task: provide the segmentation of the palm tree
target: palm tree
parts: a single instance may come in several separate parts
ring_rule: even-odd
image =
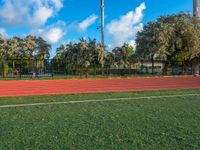
[[[7,48],[5,49],[8,55],[9,59],[13,60],[12,61],[12,68],[15,69],[16,68],[15,64],[16,62],[15,61],[17,60],[19,53],[19,44],[20,44],[17,37],[13,37],[13,38],[7,40]]]
[[[44,38],[39,37],[35,39],[37,40],[36,41],[38,52],[37,56],[40,58],[44,59],[48,59],[50,56],[51,45],[47,43],[48,42],[43,39]]]
[[[98,61],[98,62],[101,66],[102,70],[102,75],[104,75],[104,71],[105,57],[106,57],[105,54],[105,47],[104,47],[100,44],[98,44],[97,47]]]
[[[64,52],[62,55],[62,58],[64,58],[65,62],[68,66],[74,66],[78,64],[77,53],[78,52],[77,48],[77,44],[75,44],[71,42],[67,44]]]
[[[39,62],[41,66],[41,72],[44,72],[45,68],[44,67],[45,59],[49,59],[50,55],[51,45],[46,42],[43,38],[39,37],[36,39],[37,49],[37,59],[39,59]]]
[[[90,39],[89,37],[88,47],[88,51],[90,54],[89,58],[90,56],[89,60],[90,59],[89,61],[94,64],[94,75],[96,78],[96,66],[98,63],[98,55],[97,46],[96,39]]]
[[[90,55],[89,52],[88,45],[87,41],[83,38],[81,38],[79,43],[78,44],[78,48],[77,46],[78,50],[78,54],[77,52],[78,58],[77,56],[78,60],[78,64],[80,65],[81,69],[80,77],[82,74],[82,69],[83,67],[86,68],[86,77],[88,77],[88,67],[90,66],[89,55]]]
[[[29,57],[29,59],[31,60],[32,72],[34,77],[35,71],[35,64],[34,66],[35,62],[34,59],[35,59],[34,57],[36,53],[36,51],[38,47],[36,37],[31,35],[27,35],[29,36],[26,36],[23,43],[23,47]]]
[[[63,46],[65,45],[61,45],[57,50],[57,53],[55,57],[54,58],[60,59],[65,61],[67,65],[67,69],[68,68],[71,66],[76,69],[78,68],[76,67],[80,67],[80,77],[82,76],[83,72],[83,68],[87,69],[86,70],[86,77],[88,77],[89,66],[90,68],[91,64],[94,64],[94,74],[96,74],[96,66],[97,64],[103,66],[104,64],[105,59],[105,55],[104,50],[101,44],[97,44],[96,39],[89,39],[88,41],[83,38],[82,37],[78,43],[73,43],[71,42],[66,45],[66,47]]]
[[[56,57],[59,59],[61,59],[63,54],[65,51],[65,46],[66,45],[62,44],[61,45],[58,49],[57,47],[56,53]]]
[[[101,44],[97,44],[96,39],[90,40],[92,39],[89,39],[88,46],[89,52],[88,50],[89,55],[89,59],[88,60],[92,63],[93,61],[94,65],[94,73],[96,76],[96,64],[97,64],[101,65],[102,71],[102,75],[104,74],[103,71],[103,69],[105,61],[105,52],[104,48]]]
[[[58,48],[57,48],[56,52],[56,56],[54,58],[56,62],[57,66],[57,71],[60,72],[60,65],[61,65],[63,61],[62,62],[63,59],[62,58],[64,55],[65,49],[65,45],[63,44]]]
[[[35,54],[38,47],[37,42],[37,38],[35,36],[29,35],[25,37],[24,42],[24,48],[29,56],[32,58],[30,59],[33,59]]]

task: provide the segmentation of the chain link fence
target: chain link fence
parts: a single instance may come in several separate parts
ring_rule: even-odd
[[[121,76],[147,76],[154,75],[152,76],[167,75],[192,75],[194,66],[192,62],[187,62],[175,61],[171,62],[161,61],[138,61],[127,66],[126,67],[122,65],[120,66],[105,65],[104,67],[97,65],[93,64],[86,68],[80,66],[70,65],[58,60],[50,59],[11,59],[4,61],[0,61],[0,78],[42,78],[47,77],[51,78],[56,77],[64,78],[71,77],[78,77],[85,78],[92,77]],[[200,63],[199,59],[196,64],[198,71],[198,75],[199,73]]]

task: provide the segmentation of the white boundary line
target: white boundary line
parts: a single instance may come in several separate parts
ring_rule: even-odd
[[[132,100],[149,99],[155,99],[168,98],[183,97],[196,96],[200,96],[200,94],[183,94],[179,95],[170,95],[156,96],[140,97],[125,98],[121,98],[105,99],[88,100],[72,101],[56,102],[37,103],[25,104],[6,105],[0,105],[0,108],[12,108],[21,107],[36,106],[40,106],[53,105],[66,104],[70,104],[85,103],[100,102],[117,101],[123,101]]]

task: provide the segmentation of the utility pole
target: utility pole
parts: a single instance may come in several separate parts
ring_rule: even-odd
[[[193,13],[194,17],[199,17],[199,13],[198,4],[198,0],[193,0]]]
[[[101,39],[102,47],[105,48],[104,35],[104,0],[101,0]]]
[[[103,51],[105,51],[105,47],[104,34],[104,0],[101,0],[101,44]],[[101,68],[102,66],[102,75],[104,75],[104,64],[102,64]]]
[[[200,0],[193,0],[193,16],[194,22],[196,25],[199,21],[199,10],[198,1]],[[194,75],[195,76],[199,76],[200,70],[198,69],[200,69],[198,65],[199,60],[197,59],[199,58],[194,58],[192,62],[192,71]]]

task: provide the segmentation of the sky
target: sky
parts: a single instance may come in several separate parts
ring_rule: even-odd
[[[96,27],[100,27],[100,0],[0,0],[0,33],[7,38],[11,38],[13,36],[18,36],[23,37],[30,34],[43,37],[47,41],[52,44],[51,57],[55,55],[56,48],[61,44],[65,44],[70,41],[77,42],[81,37],[88,38],[88,37],[97,39],[100,43],[101,33]],[[153,21],[161,15],[172,14],[177,13],[182,11],[186,11],[192,14],[193,0],[105,0],[105,42],[109,50],[117,46],[121,46],[124,42],[129,43],[134,46],[135,34],[142,29],[143,25],[150,21]]]

